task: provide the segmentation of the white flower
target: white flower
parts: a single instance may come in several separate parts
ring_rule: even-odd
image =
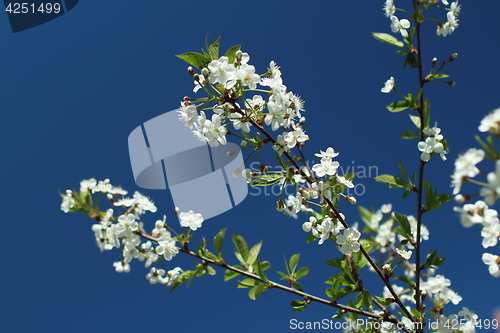
[[[317,219],[315,217],[311,216],[309,219],[309,222],[304,222],[302,226],[303,230],[306,232],[310,232],[316,224],[317,223]]]
[[[485,253],[482,255],[482,259],[485,264],[489,266],[489,272],[492,276],[496,277],[500,277],[500,257],[489,253]]]
[[[385,15],[386,17],[391,18],[394,14],[396,10],[396,8],[393,3],[393,0],[386,0],[384,7]]]
[[[266,116],[264,120],[265,124],[268,125],[272,124],[271,127],[273,131],[276,131],[282,124],[284,120],[285,111],[274,102],[270,101],[267,105],[269,112]]]
[[[490,113],[482,119],[479,127],[479,131],[484,132],[489,132],[494,135],[499,135],[500,133],[500,108],[497,108]]]
[[[117,231],[120,237],[123,236],[128,238],[132,237],[133,232],[138,230],[139,226],[139,225],[134,214],[129,213],[128,215],[122,215],[118,217]]]
[[[441,140],[443,139],[443,135],[439,134],[441,131],[441,129],[436,126],[432,127],[434,128],[426,128],[422,131],[428,136],[433,137],[437,140]]]
[[[281,73],[278,66],[276,66],[275,62],[271,60],[269,70],[270,74],[270,77],[262,78],[260,84],[260,85],[265,86],[272,86],[276,84],[282,85]]]
[[[177,254],[179,250],[178,249],[175,245],[175,241],[169,236],[171,235],[168,235],[158,240],[158,245],[155,250],[158,255],[163,256],[165,260],[170,260]]]
[[[479,174],[480,170],[475,166],[483,160],[485,153],[483,150],[475,148],[470,148],[464,155],[460,155],[455,162],[455,175],[461,175],[466,176],[472,178]]]
[[[337,174],[336,175],[337,180],[340,184],[344,185],[349,188],[354,188],[354,185],[352,181],[348,180],[344,177]]]
[[[261,95],[254,95],[252,99],[246,99],[247,104],[249,105],[251,109],[256,110],[260,108],[264,105],[265,102]]]
[[[464,227],[468,228],[475,224],[479,224],[488,225],[499,222],[498,216],[498,212],[493,209],[489,209],[488,205],[484,201],[480,200],[473,204],[464,204],[463,208],[459,207],[454,207],[454,210],[460,214],[461,222]]]
[[[458,0],[457,1],[452,3],[450,7],[450,11],[447,14],[447,18],[449,15],[453,15],[454,17],[458,17],[458,16],[460,12],[460,5],[458,5]]]
[[[150,269],[150,273],[148,273],[145,278],[149,280],[150,284],[154,284],[159,283],[157,282],[163,283],[163,278],[162,276],[166,274],[165,270],[161,269],[159,269],[159,270],[153,267]]]
[[[339,162],[335,161],[333,161],[329,158],[322,158],[320,164],[318,164],[314,165],[312,169],[316,174],[318,177],[322,177],[326,174],[330,175],[331,176],[335,175],[338,167],[339,167]]]
[[[256,85],[260,80],[260,76],[257,74],[255,74],[255,67],[251,65],[246,65],[248,66],[241,67],[237,70],[236,74],[236,78],[241,81],[243,85],[247,86],[251,89],[256,89]]]
[[[128,192],[120,187],[121,186],[116,186],[118,187],[112,187],[112,189],[107,192],[114,195],[122,195],[122,196],[127,194]]]
[[[250,183],[252,181],[253,177],[253,173],[251,169],[246,168],[246,169],[243,170],[242,175],[245,179],[246,177],[247,183]]]
[[[464,318],[466,320],[471,322],[475,325],[476,324],[478,319],[478,315],[468,309],[469,308],[464,307],[462,308],[464,309],[458,312],[458,316],[460,316]],[[484,253],[483,256],[484,258]]]
[[[451,315],[447,317],[443,315],[440,315],[438,319],[438,328],[436,332],[437,333],[452,333],[455,331],[454,328],[456,325],[455,326],[452,324],[456,323],[460,323],[457,316],[452,314],[453,315]]]
[[[179,215],[180,223],[182,227],[188,227],[192,230],[194,231],[201,227],[202,221],[203,223],[203,218],[201,214],[196,214],[191,210],[187,213],[180,213]]]
[[[127,263],[123,261],[119,261],[121,262],[114,262],[113,265],[115,268],[116,272],[120,273],[124,272],[126,273],[130,272],[130,265]]]
[[[434,294],[441,292],[443,292],[445,287],[447,287],[451,285],[451,281],[443,276],[444,275],[437,275],[434,277],[430,277],[428,278],[426,284],[425,282],[426,290],[427,291]]]
[[[216,114],[212,114],[212,120],[205,120],[203,124],[203,134],[207,140],[208,144],[212,147],[218,147],[219,143],[223,145],[227,145],[227,140],[225,136],[227,133],[227,129],[221,124],[221,120],[220,115]]]
[[[193,92],[195,93],[200,89],[202,88],[202,84],[205,84],[205,78],[203,74],[198,74],[199,80],[199,81],[194,80],[195,87],[193,88]]]
[[[385,214],[389,214],[392,210],[392,204],[390,203],[386,204],[385,204],[381,206],[380,211]]]
[[[360,245],[358,241],[361,235],[361,234],[358,230],[351,228],[349,228],[345,230],[343,235],[338,235],[336,239],[337,245],[338,243],[341,247],[340,251],[344,254],[350,254],[353,252],[358,252],[360,248]]]
[[[250,127],[251,125],[246,119],[242,121],[240,119],[244,118],[242,117],[244,116],[238,113],[231,113],[228,118],[233,122],[233,125],[236,130],[240,130],[240,129],[245,132],[248,133],[250,132]]]
[[[412,254],[412,251],[409,251],[401,250],[398,248],[396,248],[396,252],[397,252],[401,259],[401,260],[405,261],[409,260]]]
[[[386,252],[386,247],[391,244],[395,242],[396,236],[394,231],[392,230],[393,222],[394,221],[390,220],[386,222],[379,226],[378,231],[378,232],[375,239],[377,243],[381,245],[382,247],[381,251],[382,253]],[[372,227],[375,223],[372,222]],[[381,212],[380,215],[382,215]]]
[[[484,248],[493,247],[497,245],[498,239],[500,236],[500,223],[498,222],[487,225],[484,226],[481,232],[481,236],[483,237],[482,245]]]
[[[410,22],[406,19],[402,19],[400,22],[399,20],[396,16],[392,16],[391,19],[391,29],[393,33],[395,33],[400,32],[403,37],[407,37],[408,35],[407,31],[404,29],[408,29],[410,26]]]
[[[285,150],[288,150],[288,146],[282,135],[278,135],[276,140],[276,144],[273,145],[273,150],[277,151],[280,156]]]
[[[190,128],[191,129],[194,125],[195,122],[197,118],[198,113],[195,106],[193,105],[187,105],[183,102],[181,102],[181,108],[178,112],[180,121],[185,123],[186,127]]]
[[[391,77],[390,79],[385,82],[385,86],[381,89],[381,92],[386,93],[388,93],[392,91],[394,87],[394,77]]]
[[[331,188],[329,184],[325,183],[321,181],[312,184],[312,191],[313,189],[312,197],[313,199],[320,198],[320,203],[322,204],[324,200],[324,198],[331,200],[332,196]]]
[[[300,96],[294,95],[292,94],[290,107],[293,107],[292,112],[291,110],[290,118],[295,118],[295,116],[299,117],[300,119],[301,115],[301,112],[305,111],[304,108],[304,103],[300,98]]]
[[[289,149],[292,149],[299,141],[299,143],[304,142],[309,139],[308,135],[305,134],[302,128],[303,127],[292,125],[294,130],[294,131],[289,132],[288,131],[286,135],[284,135],[284,139],[287,143]]]
[[[97,182],[95,178],[93,178],[86,180],[82,180],[80,183],[80,192],[84,192],[93,191],[97,184]]]
[[[167,276],[163,279],[163,283],[166,283],[167,287],[171,286],[173,282],[177,279],[182,272],[182,269],[179,267],[177,267],[167,272]]]
[[[331,159],[339,155],[339,153],[334,151],[335,150],[331,147],[327,148],[326,152],[321,150],[320,149],[320,153],[315,153],[315,156],[323,158],[329,158]]]
[[[66,213],[68,213],[71,208],[74,207],[75,203],[75,200],[73,199],[73,195],[71,190],[66,190],[66,196],[63,197],[63,200],[61,204],[61,210],[65,212]]]
[[[440,154],[443,160],[447,160],[444,156],[445,153],[444,148],[442,143],[436,141],[436,139],[432,137],[427,137],[425,141],[420,141],[418,144],[418,149],[422,152],[421,155],[421,160],[425,162],[429,161],[431,157],[431,154],[435,153]]]
[[[218,60],[214,60],[208,64],[208,68],[210,72],[208,79],[211,84],[219,83],[225,86],[227,82],[233,79],[236,71],[236,69],[233,64],[228,64],[228,57],[222,55]]]
[[[453,15],[447,15],[447,17],[448,21],[442,25],[439,25],[437,30],[437,34],[438,36],[443,35],[441,36],[445,37],[449,34],[453,33],[454,31],[458,26],[458,19]]]
[[[496,162],[496,168],[495,172],[490,172],[487,176],[488,183],[488,187],[481,188],[480,193],[481,196],[485,197],[485,201],[488,205],[492,206],[495,202],[500,194],[500,160]]]
[[[442,0],[442,2],[443,4],[448,5],[449,4],[447,0]]]

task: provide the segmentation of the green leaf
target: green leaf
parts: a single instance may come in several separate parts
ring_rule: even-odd
[[[261,283],[259,283],[259,284],[250,290],[248,294],[251,299],[254,300],[266,289],[265,285]]]
[[[404,45],[404,43],[400,41],[395,37],[392,35],[385,33],[376,33],[372,32],[372,36],[376,39],[382,42],[395,46],[399,47],[403,47]]]
[[[291,302],[291,305],[295,312],[301,312],[306,308],[307,304],[307,302],[305,301],[301,301],[295,300]]]
[[[336,294],[334,289],[332,288],[327,288],[325,292],[327,296],[331,298],[332,299],[334,299]]]
[[[252,186],[266,186],[275,184],[279,182],[283,177],[284,176],[280,173],[276,174],[270,174],[262,175],[256,178],[254,182],[253,181]]]
[[[342,270],[341,259],[329,259],[326,264],[329,266],[336,268],[339,268],[337,269]]]
[[[386,107],[390,112],[394,112],[394,113],[403,111],[404,110],[408,108],[408,105],[406,101],[397,101],[390,104]]]
[[[255,271],[260,278],[265,282],[267,282],[268,279],[267,278],[263,272],[262,268],[259,261],[258,257],[257,257],[254,264],[253,263],[254,269]]]
[[[359,309],[362,307],[363,297],[363,292],[361,292],[356,295],[356,302],[355,306],[358,310]]]
[[[271,266],[271,264],[267,261],[263,261],[261,262],[260,263],[261,267],[263,271],[264,271],[270,268]]]
[[[442,194],[440,195],[439,195],[437,200],[442,204],[451,200],[455,198],[451,195],[446,194]]]
[[[247,263],[248,255],[248,248],[246,243],[242,236],[238,235],[235,232],[233,235],[233,242],[238,252],[241,256],[243,260],[243,263]]]
[[[335,300],[339,300],[346,296],[352,293],[345,288],[339,288],[335,296]]]
[[[300,254],[295,254],[291,257],[290,262],[290,268],[291,272],[289,273],[293,274],[294,273],[297,266],[299,260]]]
[[[386,183],[388,184],[390,188],[395,188],[408,187],[411,185],[406,183],[404,179],[392,176],[393,175],[384,174],[374,178],[377,182]]]
[[[433,79],[437,79],[446,78],[450,77],[450,75],[444,74],[434,74],[433,77]]]
[[[362,302],[364,306],[368,308],[372,308],[372,302],[373,300],[371,294],[366,290],[364,290],[363,293],[363,298]]]
[[[210,266],[206,266],[206,268],[205,268],[208,274],[211,275],[215,275],[216,273],[215,269],[214,268]]]
[[[409,63],[412,68],[418,68],[418,61],[414,54],[409,52],[405,60],[403,68],[407,66]]]
[[[214,238],[214,247],[217,254],[220,254],[222,250],[223,239],[227,228],[225,228],[221,230],[220,231]]]
[[[411,236],[411,227],[407,218],[405,215],[397,213],[395,213],[396,218],[400,226],[404,232],[404,235],[406,238],[410,238]]]
[[[422,94],[423,90],[423,88],[420,88],[416,96],[416,98],[417,102],[420,98]]]
[[[188,52],[180,55],[176,55],[176,57],[181,58],[179,59],[183,60],[191,65],[196,68],[201,69],[207,66],[210,61],[208,61],[206,57],[199,53],[193,52]]]
[[[423,115],[424,127],[422,128],[427,128],[429,127],[430,117],[430,102],[428,98],[426,98],[424,102],[423,109]]]
[[[189,270],[181,273],[174,281],[171,286],[170,291],[171,292],[174,290],[184,282],[185,280],[190,279],[191,279],[191,276],[195,277],[195,271]]]
[[[239,273],[230,270],[226,270],[224,274],[224,281],[227,281],[236,277],[240,275]],[[241,267],[236,267],[239,268]],[[243,270],[242,267],[241,269]]]
[[[253,265],[261,249],[262,243],[262,239],[260,242],[256,244],[250,249],[247,260],[245,261],[249,264],[247,265]]]
[[[418,138],[419,136],[418,134],[412,131],[406,130],[408,131],[404,131],[401,136],[401,139],[411,139]]]
[[[282,157],[278,152],[279,151],[274,152],[276,153],[276,157],[280,165],[284,171],[287,170],[288,170],[288,168],[285,163]]]
[[[409,182],[410,181],[406,171],[403,164],[402,160],[400,157],[399,165],[399,169],[404,178]]]
[[[410,281],[406,276],[402,275],[399,276],[394,279],[399,280],[405,283],[409,286],[411,282]]]
[[[259,282],[251,278],[246,278],[246,279],[239,281],[238,288],[250,288],[256,286],[258,283]]]
[[[219,58],[218,54],[219,52],[220,36],[217,40],[208,47],[208,53],[210,56],[211,60],[216,60]],[[207,36],[208,38],[208,33]]]
[[[387,301],[387,299],[385,298],[380,297],[376,296],[375,296],[380,303],[385,307],[386,307],[391,304],[392,304],[392,301]]]
[[[420,129],[421,125],[421,121],[419,116],[414,116],[416,115],[409,114],[409,116],[411,120],[418,129]]]
[[[296,280],[297,280],[304,276],[308,274],[308,268],[304,267],[303,267],[301,268],[300,268],[294,276]]]
[[[302,286],[298,281],[294,281],[294,285],[296,288],[298,290],[302,292],[304,292],[304,290]]]
[[[240,51],[241,45],[236,45],[232,47],[225,53],[226,58],[227,56],[229,60],[228,61],[229,64],[233,63],[235,59],[235,54],[239,49]]]

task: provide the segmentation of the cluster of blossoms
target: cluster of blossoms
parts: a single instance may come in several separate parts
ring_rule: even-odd
[[[407,37],[408,33],[406,29],[410,28],[410,23],[407,19],[403,19],[399,20],[395,13],[397,9],[394,4],[394,0],[386,0],[385,4],[383,8],[386,17],[387,17],[392,21],[390,26],[393,33],[400,33],[403,37]],[[437,31],[437,35],[445,37],[449,34],[453,33],[458,26],[458,16],[460,12],[460,5],[458,5],[458,0],[451,3],[450,7],[447,14],[447,21],[438,25]],[[446,0],[442,0],[443,5],[449,5],[449,2]]]
[[[308,137],[302,128],[305,118],[298,122],[293,121],[301,116],[301,112],[304,111],[303,104],[299,97],[287,91],[287,87],[283,84],[279,68],[272,60],[266,77],[261,77],[255,73],[255,67],[247,63],[251,57],[246,53],[237,50],[234,62],[230,63],[228,56],[222,56],[218,59],[210,62],[207,67],[203,69],[201,74],[195,74],[191,66],[189,70],[195,78],[195,92],[202,88],[206,90],[208,85],[222,95],[231,96],[237,96],[243,92],[256,90],[257,84],[263,87],[269,87],[269,97],[265,99],[257,94],[250,98],[245,99],[243,107],[237,103],[224,102],[220,101],[213,109],[214,113],[210,121],[207,117],[204,110],[197,111],[196,106],[188,99],[182,102],[178,117],[189,128],[194,128],[193,133],[199,140],[207,142],[211,147],[216,147],[220,144],[225,145],[227,141],[226,137],[228,131],[226,122],[232,123],[235,130],[240,130],[248,133],[250,129],[250,119],[256,119],[270,126],[273,132],[280,128],[286,129],[284,133],[278,136],[276,141],[275,150],[281,153],[296,146],[296,144],[306,141]],[[264,113],[266,106],[268,112]]]
[[[130,273],[130,262],[134,259],[144,262],[146,269],[153,264],[163,264],[163,260],[169,261],[178,254],[179,250],[175,245],[175,241],[165,223],[166,218],[156,221],[155,227],[149,236],[145,231],[141,220],[144,213],[148,211],[153,213],[158,210],[152,201],[138,192],[135,192],[132,198],[125,196],[128,192],[119,187],[111,186],[109,179],[97,182],[94,178],[81,181],[79,195],[68,189],[60,207],[66,213],[72,210],[86,212],[98,222],[92,226],[96,243],[102,252],[122,247],[122,260],[112,263],[118,273]],[[182,272],[181,268],[177,267],[167,272],[163,269],[152,267],[146,277],[152,284],[160,283],[170,286]],[[201,215],[191,212],[178,214],[181,226],[195,230],[201,226],[203,219]],[[92,194],[99,192],[106,195],[113,207],[101,212],[93,206]],[[157,246],[153,248],[153,242],[149,240],[142,242],[141,236],[147,236],[154,239]],[[124,213],[119,212],[120,208],[126,209]]]
[[[421,152],[421,161],[428,162],[431,158],[433,154],[439,154],[443,161],[447,159],[445,155],[447,152],[444,148],[442,141],[445,139],[441,133],[440,135],[441,129],[435,126],[433,128],[427,129],[427,128],[422,130],[427,136],[425,140],[418,143],[418,148]]]
[[[482,173],[476,164],[482,162],[486,154],[484,150],[475,148],[471,148],[465,153],[459,156],[455,162],[455,168],[452,183],[453,193],[457,202],[464,205],[461,207],[455,207],[454,210],[460,214],[460,220],[463,226],[467,228],[477,224],[482,226],[481,236],[483,237],[482,245],[485,249],[496,246],[500,237],[500,221],[497,210],[490,208],[500,196],[500,160],[496,161],[495,172],[491,172],[486,175],[488,183],[482,183],[472,178]],[[483,118],[479,127],[479,131],[484,132],[488,132],[496,137],[500,137],[500,107]],[[462,186],[464,182],[470,182],[478,184],[482,186],[478,194],[485,199],[476,201],[474,204],[463,204],[473,196],[460,194]],[[500,277],[500,257],[489,253],[484,253],[482,257],[483,262],[488,266],[490,274],[495,277]]]

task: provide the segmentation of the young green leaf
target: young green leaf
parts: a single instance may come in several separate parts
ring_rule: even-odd
[[[262,239],[260,242],[256,244],[250,249],[247,260],[248,265],[253,265],[261,249],[262,243]]]
[[[304,267],[301,267],[294,276],[296,280],[297,280],[304,276],[308,274],[308,268]]]
[[[430,102],[428,98],[426,98],[424,102],[423,109],[423,113],[424,127],[422,128],[427,128],[429,127],[430,117]]]
[[[418,134],[412,131],[407,130],[403,132],[401,136],[401,139],[409,139],[418,138],[419,136]]]
[[[248,294],[251,299],[254,300],[266,289],[266,286],[264,284],[260,283],[259,284],[250,290]]]
[[[388,184],[390,188],[395,188],[408,187],[411,185],[404,181],[404,179],[392,176],[393,175],[384,174],[374,178],[377,182],[386,183]]]
[[[390,104],[386,107],[389,111],[395,113],[400,112],[408,108],[408,105],[406,101],[397,101]]]
[[[403,231],[403,236],[407,237],[405,238],[410,238],[411,236],[411,227],[409,222],[406,216],[402,214],[396,213],[395,214],[396,218],[399,224]]]
[[[216,252],[220,255],[222,250],[223,239],[227,228],[225,228],[221,230],[220,231],[214,238],[214,247]]]
[[[180,55],[176,55],[176,57],[180,58],[194,67],[200,69],[200,70],[208,65],[209,62],[206,57],[201,54],[194,52],[188,52]]]
[[[418,129],[420,129],[421,125],[421,120],[419,116],[414,116],[416,115],[409,114],[409,116],[411,120]]]
[[[243,260],[243,263],[247,263],[248,255],[248,248],[246,243],[242,236],[239,235],[235,233],[233,235],[233,242],[238,252],[241,256]]]
[[[395,46],[399,47],[403,47],[404,45],[404,43],[400,41],[395,37],[392,35],[385,33],[378,33],[372,32],[372,36],[376,39],[382,42]]]
[[[299,260],[300,254],[295,254],[291,257],[290,262],[290,266],[291,274],[293,275],[297,266]]]
[[[240,275],[239,273],[229,270],[226,270],[224,274],[224,281],[227,281],[236,277]]]
[[[276,174],[270,174],[262,175],[256,178],[254,182],[253,181],[252,186],[266,186],[275,184],[279,182],[283,177],[284,176],[280,173]]]
[[[409,182],[410,181],[406,171],[403,164],[402,160],[400,157],[399,165],[399,169],[404,178]]]
[[[208,47],[208,53],[211,59],[212,60],[216,60],[220,57],[218,56],[219,52],[220,36],[217,40]],[[208,38],[208,33],[207,36]]]

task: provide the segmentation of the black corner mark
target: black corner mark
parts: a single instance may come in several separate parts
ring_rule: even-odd
[[[50,21],[63,15],[72,9],[78,4],[79,0],[31,0],[28,2],[23,2],[23,0],[4,0],[5,9],[8,16],[13,33],[32,28]]]

